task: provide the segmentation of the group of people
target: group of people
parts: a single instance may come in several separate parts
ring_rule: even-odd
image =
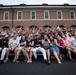
[[[74,53],[76,53],[76,31],[72,29],[68,28],[61,28],[58,26],[54,28],[30,28],[32,29],[27,28],[23,29],[22,27],[18,29],[6,30],[0,30],[0,51],[1,53],[0,64],[5,63],[8,61],[9,61],[9,57],[10,51],[14,52],[15,58],[14,56],[13,62],[19,62],[19,56],[21,52],[22,51],[25,57],[27,63],[32,63],[32,57],[34,54],[34,58],[37,59],[37,52],[41,52],[43,56],[44,60],[44,61],[46,64],[50,64],[51,62],[50,57],[50,53],[54,53],[53,54],[57,60],[58,64],[62,64],[62,63],[61,59],[65,58],[68,54],[69,59],[72,61],[74,61],[72,57],[72,53],[71,55],[72,51]]]

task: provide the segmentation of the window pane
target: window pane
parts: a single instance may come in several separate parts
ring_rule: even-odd
[[[5,12],[5,20],[8,20],[8,12]]]
[[[45,12],[45,19],[48,19],[48,12]]]
[[[35,19],[35,12],[32,12],[32,19]]]
[[[22,19],[22,12],[18,12],[18,19]]]
[[[71,12],[71,19],[74,19],[74,12]]]
[[[58,12],[58,19],[61,19],[61,12]]]

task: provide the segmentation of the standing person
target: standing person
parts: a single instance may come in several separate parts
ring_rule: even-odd
[[[59,58],[60,54],[60,51],[57,45],[57,40],[51,36],[50,39],[51,43],[51,47],[50,48],[51,52],[53,52],[53,53],[56,58],[58,63],[61,64],[62,64],[62,63]]]
[[[37,58],[37,53],[39,50],[42,54],[44,58],[45,63],[47,63],[48,65],[47,59],[46,52],[44,48],[42,48],[42,40],[39,36],[39,34],[36,34],[34,40],[34,44],[33,53],[36,60]]]
[[[8,48],[8,38],[4,37],[7,35],[3,34],[2,34],[1,38],[2,37],[0,40],[0,50],[2,50],[1,56],[1,60],[0,61],[2,62],[0,62],[2,65],[6,52],[6,51]]]
[[[47,54],[48,58],[48,62],[50,65],[50,41],[47,35],[45,34],[43,39],[42,42],[42,46],[45,50]]]
[[[10,60],[8,58],[10,51],[12,51],[16,54],[15,55],[13,62],[16,62],[17,58],[17,53],[20,49],[19,48],[19,41],[17,39],[17,35],[16,34],[12,36],[14,37],[10,39],[8,44],[8,48],[6,52],[6,59],[3,61],[6,62]]]

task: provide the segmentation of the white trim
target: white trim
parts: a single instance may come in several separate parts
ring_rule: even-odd
[[[36,10],[31,10],[30,15],[30,19],[32,20],[36,20]],[[32,19],[32,12],[35,12],[35,19]]]
[[[21,20],[13,20],[14,21],[33,21],[30,19],[23,19]],[[66,21],[67,20],[72,21],[76,21],[76,19],[62,19],[62,21]],[[50,19],[47,21],[57,21],[61,19],[59,19]],[[46,21],[43,19],[35,19],[37,20],[33,20],[36,21]],[[4,22],[5,21],[5,22],[9,21],[13,21],[11,20],[4,20],[0,20],[0,22]]]
[[[4,11],[3,20],[7,20],[5,18],[5,13],[8,13],[8,17],[7,22],[9,19],[9,11]]]
[[[22,20],[23,18],[23,12],[21,11],[17,11],[17,20]],[[21,12],[21,19],[18,19],[18,13]]]
[[[44,20],[49,20],[50,18],[49,10],[44,10]],[[48,12],[48,19],[45,18],[45,12]]]
[[[71,12],[73,12],[74,14],[74,18],[75,20],[75,11],[74,10],[70,10],[70,19],[72,19],[71,16]]]
[[[63,17],[62,10],[57,10],[57,19],[59,20],[63,20]],[[58,12],[61,12],[61,19],[58,18]]]

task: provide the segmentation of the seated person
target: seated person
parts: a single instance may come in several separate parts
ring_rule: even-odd
[[[64,36],[66,35],[62,36],[63,38],[63,42],[65,47],[68,51],[69,59],[72,61],[74,61],[72,58],[71,52],[73,51],[73,46],[72,48],[71,41],[72,41],[71,37],[67,38],[67,37]]]
[[[62,64],[61,60],[59,59],[60,55],[60,51],[57,45],[57,41],[54,37],[50,36],[50,40],[51,42],[50,47],[51,53],[52,51],[57,60],[58,64]]]
[[[64,43],[61,37],[58,35],[57,38],[57,44],[60,50],[60,58],[62,61],[65,56],[66,58],[67,52],[68,50],[65,48]]]
[[[19,62],[19,58],[18,60],[21,50],[22,51],[25,57],[26,58],[24,46],[25,42],[25,35],[22,35],[21,39],[19,44],[20,44],[19,50],[20,49],[17,53],[17,62]],[[25,60],[26,60],[26,59],[25,58]]]
[[[47,61],[47,59],[46,52],[44,48],[42,46],[42,40],[40,34],[36,34],[34,40],[34,46],[33,53],[36,60],[37,58],[37,53],[38,51],[41,52],[44,58],[45,63],[48,64],[50,63]]]
[[[76,52],[76,35],[74,35],[74,38],[71,42],[71,44],[74,50],[73,51],[75,54]]]
[[[27,60],[27,63],[32,63],[32,50],[34,45],[34,41],[31,39],[31,35],[29,35],[26,39],[24,45],[25,43],[25,52]]]
[[[0,50],[2,51],[1,56],[1,60],[0,61],[2,62],[0,62],[2,65],[6,52],[6,51],[8,48],[8,38],[4,37],[7,35],[3,34],[1,35],[0,44]]]
[[[48,62],[50,65],[50,41],[47,35],[45,34],[43,39],[42,40],[42,46],[45,50],[47,54],[48,58]]]
[[[16,62],[17,60],[17,52],[20,50],[19,45],[19,41],[17,39],[17,34],[14,34],[12,38],[9,40],[8,47],[6,51],[6,59],[3,61],[6,62],[10,60],[8,58],[10,51],[13,51],[15,55],[13,62]]]

